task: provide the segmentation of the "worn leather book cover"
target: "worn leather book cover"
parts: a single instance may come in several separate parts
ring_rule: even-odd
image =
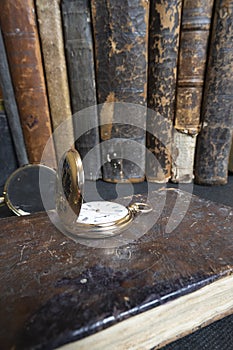
[[[101,105],[99,109],[99,114],[101,125],[102,172],[104,180],[112,182],[122,182],[127,181],[136,182],[143,181],[145,174],[145,139],[146,121],[148,49],[149,7],[149,2],[145,0],[135,0],[123,1],[111,0],[107,1],[97,0],[91,1],[94,33],[94,37],[96,64],[97,91],[98,101]],[[120,103],[127,103],[145,107],[144,117],[140,119],[141,124],[136,126],[134,124],[137,120],[137,111],[136,111],[131,123],[126,123],[129,119],[126,112],[123,122],[119,122],[118,108],[114,108],[115,102]],[[134,154],[138,160],[137,164],[128,158],[128,153]],[[127,140],[132,141],[136,141],[131,149]],[[125,139],[124,143],[120,140]],[[115,139],[115,143],[111,140]]]
[[[212,30],[206,80],[205,84],[202,117],[202,128],[198,137],[195,170],[195,181],[200,184],[214,185],[227,183],[228,173],[228,161],[232,138],[233,122],[233,97],[232,93],[233,89],[233,33],[232,29],[233,15],[233,5],[231,1],[223,0],[216,0]]]
[[[147,120],[148,130],[151,132],[147,134],[147,146],[150,152],[147,158],[147,180],[155,182],[167,182],[171,176],[171,157],[172,133],[175,109],[176,85],[180,30],[182,2],[181,0],[152,0],[150,6],[149,44],[148,79],[148,108],[156,111],[159,115],[150,113]],[[156,157],[157,162],[153,162],[153,157]]]
[[[196,136],[200,129],[200,120],[203,90],[208,53],[208,49],[214,2],[213,0],[199,0],[195,1],[189,0],[184,0],[182,16],[178,72],[176,104],[175,119],[175,127],[173,145],[172,182],[190,182],[193,180],[195,147],[196,143]]]
[[[170,188],[150,193],[150,199],[153,204],[153,211],[149,215],[150,219],[141,217],[140,222],[152,220],[154,224],[145,234],[138,238],[131,236],[131,241],[125,244],[126,231],[115,237],[118,245],[110,247],[112,238],[97,240],[89,240],[84,245],[82,241],[76,243],[60,232],[50,221],[46,213],[39,213],[26,216],[0,219],[0,244],[1,248],[0,271],[0,340],[2,349],[56,349],[64,345],[63,349],[97,350],[140,349],[150,349],[159,347],[227,315],[233,311],[232,289],[233,285],[233,233],[232,228],[233,212],[232,208],[205,200],[185,192]],[[146,196],[136,195],[133,200],[139,202],[146,200]],[[173,230],[166,230],[172,219]],[[183,213],[184,203],[188,203],[188,209]],[[139,228],[134,226],[135,234]]]
[[[230,152],[229,159],[228,169],[232,174],[233,170],[233,141],[232,139]]]
[[[90,0],[63,0],[61,4],[64,34],[65,48],[67,62],[70,90],[72,111],[74,115],[74,125],[75,145],[83,160],[85,174],[85,178],[91,180],[97,180],[101,175],[100,166],[99,134],[96,90],[95,73],[95,63],[93,41],[93,37],[90,4]],[[92,107],[89,112],[92,113],[91,124],[86,132],[80,135],[80,130],[85,122],[84,118],[80,112],[89,107]],[[90,150],[88,159],[84,159]]]
[[[0,112],[3,112],[4,110],[3,94],[2,92],[1,83],[0,86]],[[0,76],[1,78],[1,74]]]
[[[43,0],[36,0],[36,5],[39,28],[39,32],[45,69],[45,74],[48,92],[48,96],[52,126],[54,130],[65,121],[63,131],[55,133],[54,138],[57,159],[59,160],[65,151],[69,149],[74,143],[74,139],[72,117],[69,89],[67,75],[67,71],[64,48],[62,21],[60,7],[60,0],[53,0],[49,1]]]
[[[19,165],[17,161],[17,158],[11,132],[8,121],[7,116],[4,109],[3,96],[1,89],[0,90],[0,136],[1,134],[0,141],[0,165],[1,163],[0,170],[0,197],[1,197],[5,183],[7,179],[11,174]]]
[[[11,131],[11,134],[18,163],[21,166],[28,164],[28,159],[24,139],[21,125],[13,87],[6,54],[1,29],[0,27],[0,81],[1,93],[0,98],[2,103],[4,99],[4,109],[7,116],[8,124]]]
[[[39,39],[34,4],[33,0],[3,0],[0,4],[0,23],[6,48],[7,56],[19,112],[28,156],[30,163],[39,163],[46,143],[51,135],[52,131],[46,91]],[[51,143],[51,149],[45,162],[51,166],[55,166],[55,151]]]

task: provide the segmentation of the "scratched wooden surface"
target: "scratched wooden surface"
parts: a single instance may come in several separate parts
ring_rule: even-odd
[[[166,303],[167,301],[181,297],[232,273],[233,261],[233,228],[233,208],[214,203],[175,189],[153,192],[150,197],[154,210],[149,218],[157,218],[152,228],[138,239],[126,245],[113,248],[97,248],[74,242],[65,236],[53,226],[46,214],[40,213],[25,217],[12,217],[1,219],[0,244],[1,248],[0,257],[0,344],[3,349],[51,349],[97,332],[112,325]],[[137,195],[137,200],[146,199],[141,195]],[[160,208],[162,214],[156,215]]]

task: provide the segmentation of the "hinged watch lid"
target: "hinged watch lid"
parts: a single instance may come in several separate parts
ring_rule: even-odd
[[[84,172],[81,158],[77,150],[73,148],[64,153],[59,163],[57,173],[57,183],[56,208],[57,212],[61,220],[64,224],[69,224],[75,223],[80,212],[83,200],[82,194],[84,185]]]
[[[121,232],[126,229],[130,225],[134,218],[139,213],[149,213],[152,209],[147,203],[134,203],[126,207],[124,205],[114,202],[102,201],[83,203],[84,172],[81,158],[77,150],[72,148],[64,154],[59,163],[57,174],[56,205],[56,211],[59,217],[60,222],[65,230],[67,235],[73,237],[97,238],[110,237]]]

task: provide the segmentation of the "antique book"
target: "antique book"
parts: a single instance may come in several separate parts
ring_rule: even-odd
[[[214,185],[227,183],[228,173],[228,161],[232,138],[233,122],[233,117],[231,112],[233,109],[233,77],[232,73],[233,67],[233,32],[231,29],[233,18],[233,4],[226,0],[217,0],[215,6],[209,57],[208,62],[202,114],[202,128],[198,137],[195,170],[195,181],[200,184]]]
[[[152,0],[150,7],[149,42],[148,81],[148,108],[153,110],[157,113],[148,113],[147,124],[148,133],[146,141],[148,149],[151,153],[148,154],[147,161],[146,173],[148,181],[161,182],[167,182],[171,176],[171,164],[172,160],[171,152],[173,123],[174,119],[176,90],[177,72],[178,57],[180,30],[182,0],[158,0],[160,1]]]
[[[149,17],[149,2],[145,0],[133,0],[121,2],[114,0],[107,1],[95,0],[91,2],[93,23],[96,64],[97,94],[99,106],[100,127],[101,133],[102,168],[103,180],[113,182],[122,182],[126,181],[137,182],[143,181],[145,174],[145,141],[146,119],[147,89],[147,69]],[[133,108],[125,105],[125,110],[121,104],[131,104]],[[122,111],[118,110],[122,107]]]
[[[0,90],[0,136],[1,134],[0,141],[0,165],[1,163],[0,171],[0,196],[1,198],[4,187],[6,181],[11,174],[18,166],[17,158],[15,148],[12,137],[11,132],[6,114],[4,109],[3,96],[1,89]],[[0,78],[1,76],[1,70],[0,72]],[[1,58],[1,52],[0,56]],[[1,46],[0,50],[1,51]],[[1,66],[1,61],[0,64]]]
[[[1,96],[1,101],[5,100],[4,101],[4,109],[7,116],[8,124],[11,131],[11,136],[14,144],[14,148],[17,158],[18,164],[21,166],[28,164],[28,159],[24,141],[22,129],[19,116],[18,109],[16,102],[10,73],[4,44],[1,29],[0,27],[0,85],[2,89]]]
[[[232,140],[231,145],[230,153],[229,158],[228,169],[232,174],[233,170],[233,142]]]
[[[91,180],[95,180],[101,177],[101,166],[99,144],[98,114],[97,109],[96,87],[95,76],[95,64],[91,15],[90,10],[90,1],[86,0],[63,0],[61,3],[66,57],[67,61],[68,73],[70,88],[71,101],[72,111],[74,115],[74,125],[75,145],[83,159],[85,178]],[[85,110],[87,107],[91,107],[89,111],[92,115],[90,125],[86,125],[85,114],[89,112]],[[82,129],[83,133],[79,134]],[[81,113],[84,110],[84,115]]]
[[[60,348],[65,350],[78,349],[112,350],[125,349],[147,349],[158,348],[231,313],[233,309],[232,289],[233,285],[233,233],[232,228],[233,208],[209,201],[176,189],[165,189],[149,194],[154,210],[143,221],[151,221],[155,222],[146,233],[136,240],[133,234],[131,240],[124,244],[127,231],[116,237],[117,246],[112,243],[113,238],[75,242],[64,235],[51,223],[46,213],[39,213],[26,216],[0,219],[0,244],[2,253],[0,263],[0,340],[2,349],[54,349]],[[183,203],[189,203],[187,211],[177,210],[178,201],[183,209]],[[174,226],[170,233],[165,229],[172,217]],[[146,200],[147,194],[133,197],[137,201]],[[133,226],[137,236],[138,227]]]
[[[69,86],[68,85],[67,72],[64,48],[63,35],[62,21],[60,9],[60,0],[53,0],[49,1],[43,0],[36,0],[36,5],[39,27],[39,34],[41,42],[43,58],[45,69],[45,74],[48,92],[48,97],[53,130],[56,130],[63,122],[63,127],[61,132],[59,132],[59,128],[54,134],[54,140],[57,159],[59,160],[65,151],[67,151],[74,143],[74,139],[72,117],[70,102]]]
[[[199,0],[195,1],[189,0],[184,0],[182,17],[178,71],[176,103],[173,144],[172,171],[172,182],[188,183],[193,181],[194,173],[194,159],[196,143],[196,137],[200,128],[200,120],[203,90],[208,52],[208,48],[214,0]]]
[[[52,133],[50,117],[46,91],[38,32],[34,4],[33,0],[2,0],[0,6],[0,23],[2,30],[13,85],[23,131],[25,143],[30,163],[39,163],[45,146]],[[53,145],[51,142],[51,149],[46,160],[48,166],[55,166],[55,154]]]
[[[0,111],[3,112],[4,112],[4,108],[3,95],[1,85],[0,83]],[[1,78],[1,74],[0,76]]]

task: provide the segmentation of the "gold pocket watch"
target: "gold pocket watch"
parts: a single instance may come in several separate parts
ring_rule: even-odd
[[[57,174],[56,199],[56,211],[63,226],[66,232],[74,238],[80,237],[85,238],[102,238],[111,237],[127,229],[137,215],[141,213],[148,213],[153,209],[148,203],[134,203],[126,207],[123,205],[115,202],[103,201],[83,202],[84,172],[81,158],[77,150],[72,148],[64,154],[59,163]]]

